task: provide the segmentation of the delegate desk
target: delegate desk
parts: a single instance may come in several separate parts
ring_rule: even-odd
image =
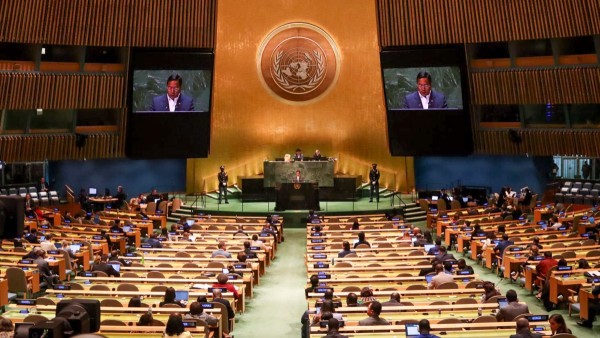
[[[552,303],[557,304],[560,302],[558,298],[559,295],[563,295],[565,299],[570,294],[569,289],[575,290],[579,287],[587,283],[587,277],[583,275],[586,272],[598,272],[598,269],[574,269],[569,271],[552,271],[549,279],[549,299]]]
[[[490,338],[505,338],[515,333],[515,322],[491,322],[489,323],[469,323],[467,328],[465,323],[455,324],[439,324],[435,323],[431,325],[432,330],[431,333],[445,337]],[[340,334],[347,335],[354,337],[377,337],[382,338],[403,337],[405,334],[405,325],[356,326],[348,325],[340,328]],[[311,326],[310,331],[311,337],[320,337],[327,334],[327,329],[316,326]],[[541,333],[544,337],[548,337],[552,334],[548,331],[542,331]],[[535,322],[531,322],[530,327],[535,327],[541,324]]]
[[[303,183],[281,183],[279,187],[276,190],[276,205],[275,210],[279,211],[288,210],[304,210],[308,209],[313,210],[320,210],[319,202],[318,187],[316,183],[301,182]]]
[[[592,284],[584,283],[579,290],[580,314],[581,319],[589,319],[589,307],[590,303],[594,302],[598,302],[598,296],[593,295],[592,292],[593,289]]]
[[[137,324],[141,315],[147,312],[147,308],[117,307],[111,307],[101,306],[102,320],[118,320],[124,322],[127,326],[121,326],[130,330],[139,328]],[[23,322],[24,319],[31,314],[41,315],[49,319],[55,318],[56,305],[37,305],[32,308],[31,306],[18,306],[11,306],[7,312],[3,313],[3,317],[10,319],[14,323]],[[168,319],[171,314],[181,314],[182,308],[154,308],[152,312],[153,319],[167,324]],[[220,322],[221,320],[221,313],[219,308],[204,309],[204,311],[212,315]],[[214,328],[219,330],[219,338],[221,333],[218,323]],[[185,319],[183,321],[192,321]],[[110,337],[114,337],[111,333]],[[199,332],[203,332],[201,329]],[[164,324],[163,329],[164,332]]]

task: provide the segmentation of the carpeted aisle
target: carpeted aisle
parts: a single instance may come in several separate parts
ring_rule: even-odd
[[[255,297],[249,302],[245,313],[237,316],[238,320],[232,333],[238,338],[267,337],[299,337],[301,327],[300,320],[301,316],[306,309],[306,302],[304,296],[304,289],[306,281],[306,269],[304,265],[304,255],[306,251],[306,234],[305,229],[289,229],[285,228],[285,241],[279,246],[275,261],[268,268],[266,273],[259,286],[255,287]]]

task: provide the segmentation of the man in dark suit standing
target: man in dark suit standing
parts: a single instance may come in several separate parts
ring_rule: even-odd
[[[416,78],[417,84],[417,91],[411,93],[405,96],[404,101],[404,109],[431,109],[448,108],[446,98],[444,94],[431,89],[431,74],[425,71],[423,71],[418,73]]]
[[[151,106],[149,110],[154,111],[176,112],[177,111],[194,111],[194,105],[193,98],[182,93],[181,94],[182,79],[179,74],[171,74],[167,80],[167,94],[159,95],[153,98]]]
[[[225,167],[223,165],[220,167],[220,171],[218,175],[219,188],[218,203],[221,204],[221,201],[224,196],[225,203],[229,205],[227,198],[227,193],[228,175],[225,171]]]
[[[372,168],[369,173],[370,185],[370,198],[369,202],[373,202],[373,196],[375,193],[377,202],[379,202],[379,183],[380,173],[378,169],[377,168],[377,164],[373,162],[372,167]]]

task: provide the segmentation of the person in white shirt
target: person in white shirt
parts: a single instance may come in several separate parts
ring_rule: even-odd
[[[45,240],[40,243],[40,247],[45,251],[53,250],[57,250],[57,249],[53,241],[52,240],[52,234],[49,234],[45,235]]]
[[[450,273],[446,273],[442,264],[438,264],[435,266],[435,270],[436,274],[432,279],[428,286],[429,289],[437,289],[441,284],[449,282],[454,282],[454,278],[452,274]],[[451,264],[447,264],[450,265],[450,270],[451,268]]]

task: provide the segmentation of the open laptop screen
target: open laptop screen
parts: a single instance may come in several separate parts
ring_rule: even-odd
[[[416,337],[420,336],[418,323],[406,323],[405,325],[406,337],[409,338]]]
[[[110,264],[114,269],[115,271],[120,272],[121,265],[119,264]]]
[[[188,301],[189,295],[189,291],[183,290],[179,290],[181,291],[175,291],[175,300],[178,301]]]

